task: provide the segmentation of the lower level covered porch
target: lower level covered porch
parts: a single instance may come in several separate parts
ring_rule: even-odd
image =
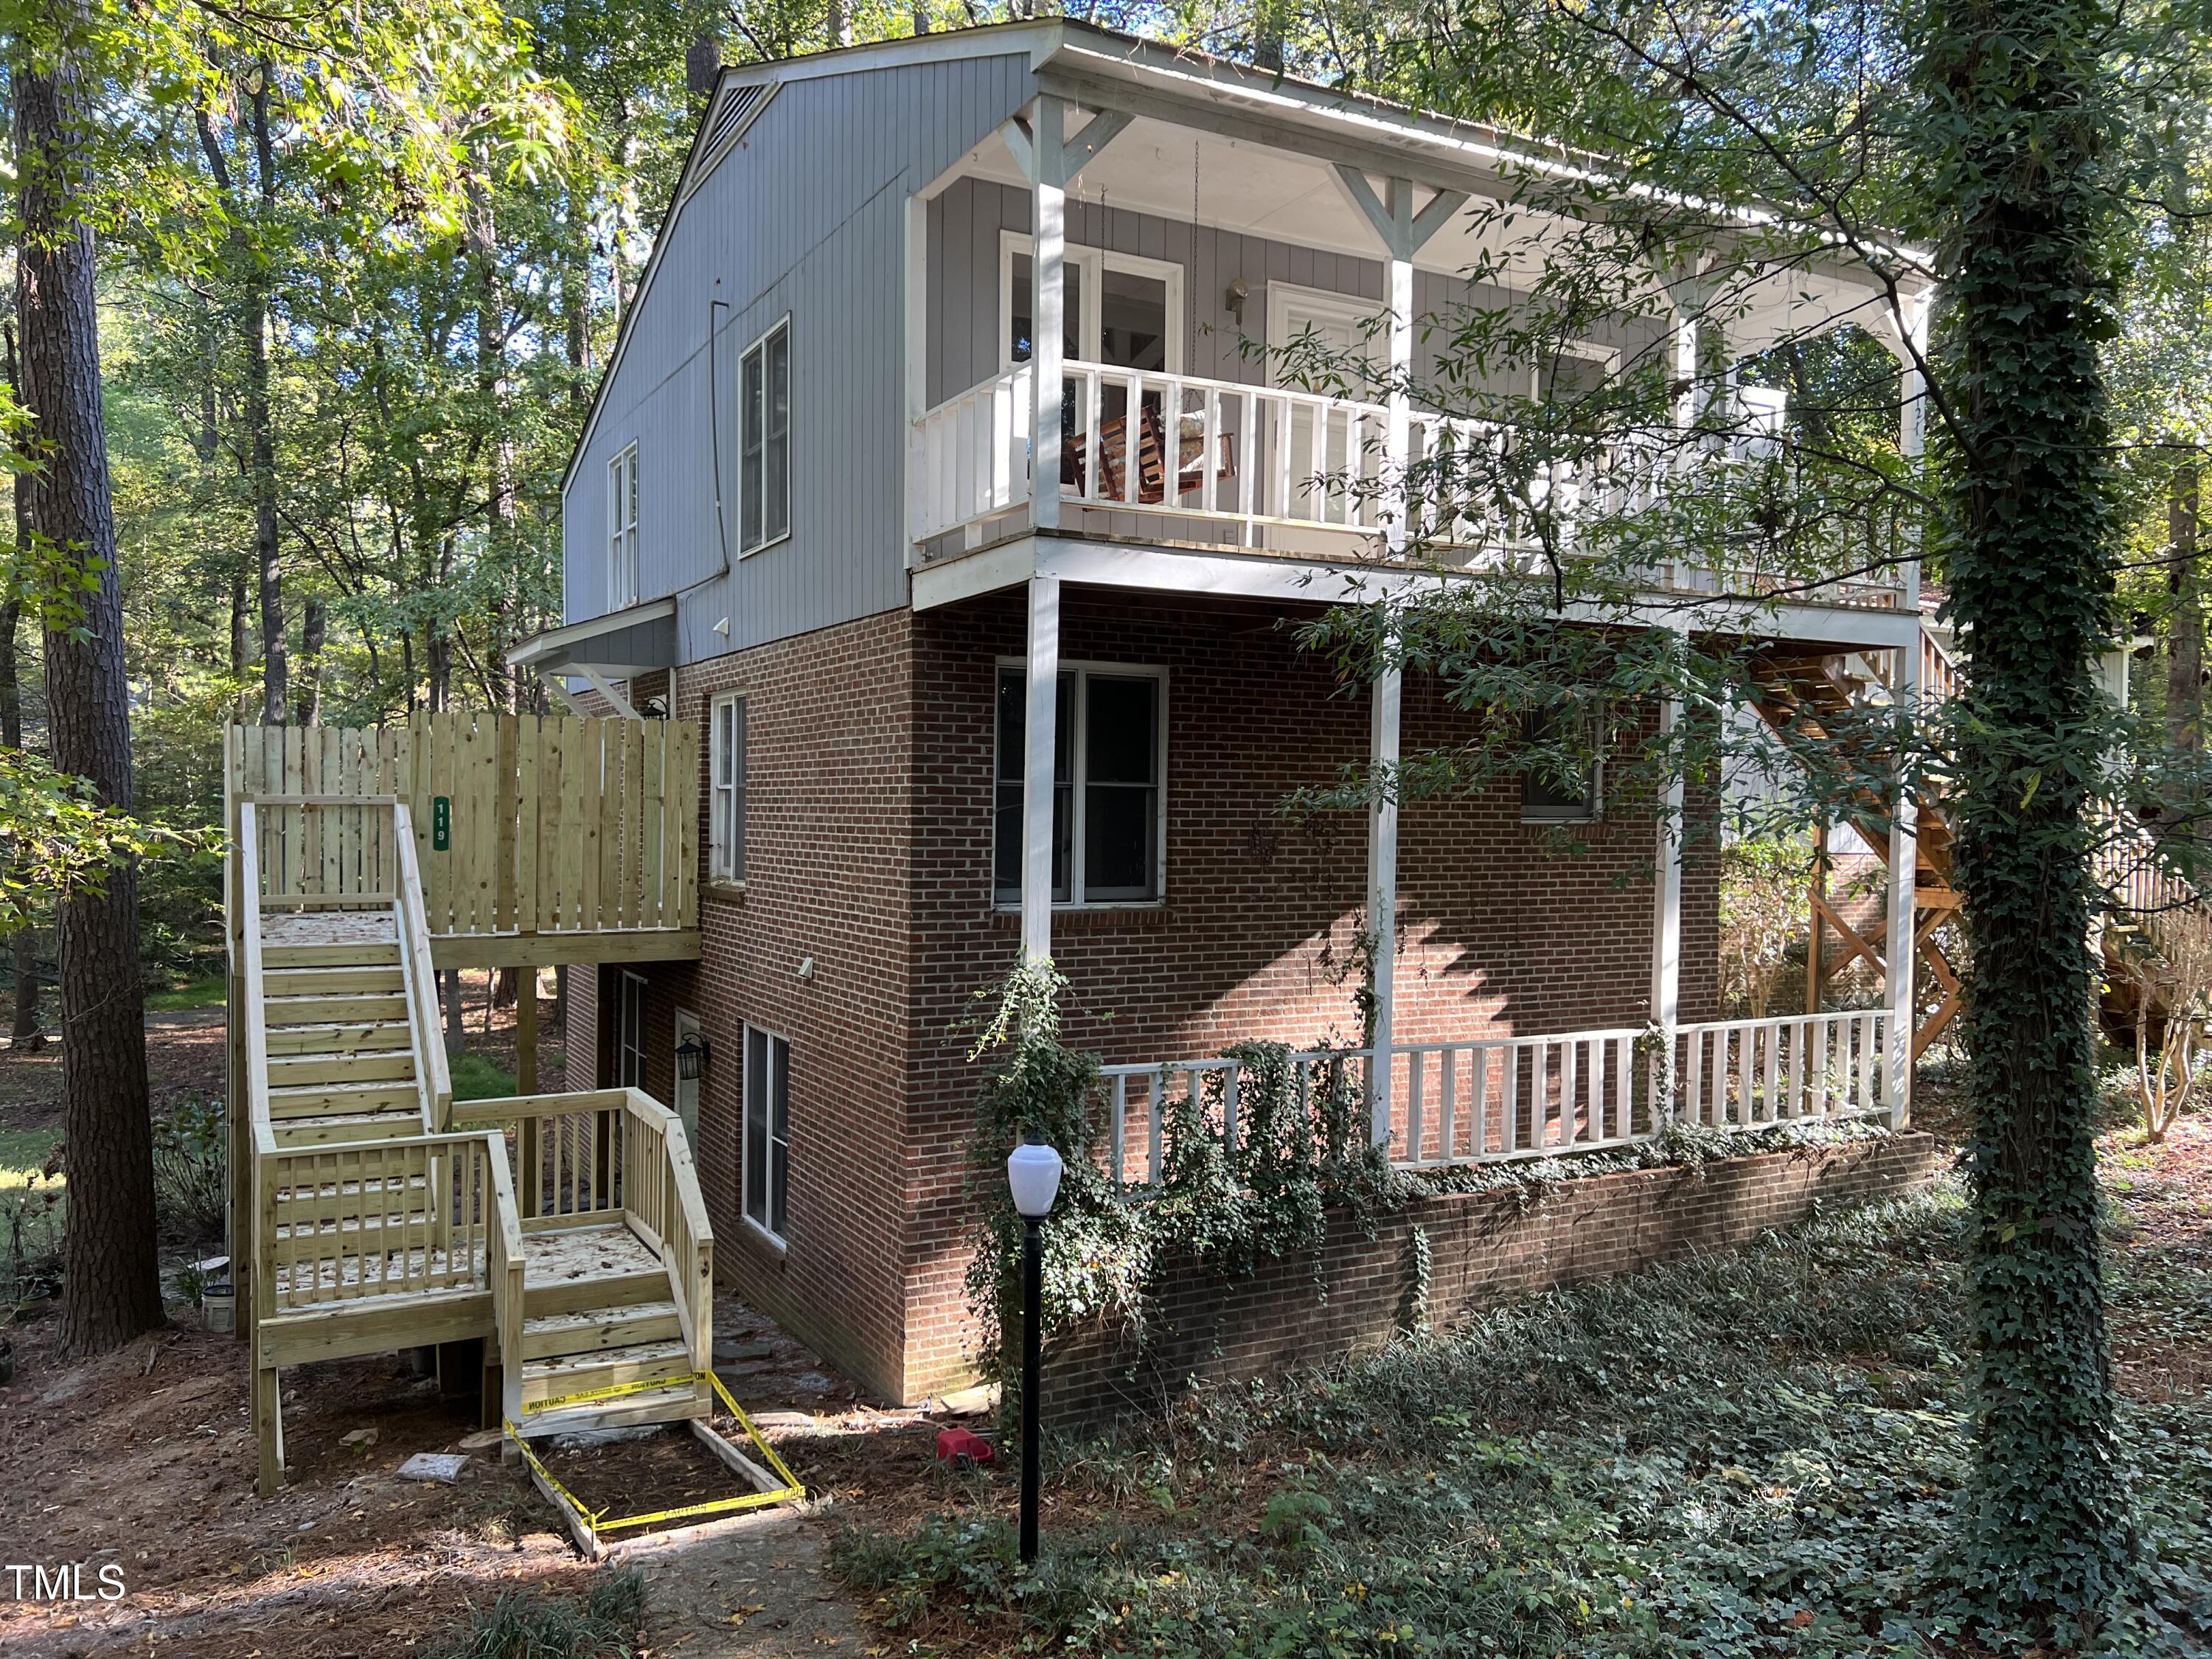
[[[1364,1136],[1401,1166],[1455,1165],[1534,1158],[1652,1139],[1680,1124],[1741,1127],[1847,1116],[1906,1123],[1916,1033],[1912,951],[1869,960],[1844,1007],[1816,994],[1804,1013],[1732,1018],[1720,997],[1717,855],[1711,807],[1677,781],[1665,802],[1607,799],[1595,781],[1586,801],[1500,798],[1401,804],[1388,798],[1317,831],[1273,810],[1287,793],[1446,740],[1453,712],[1433,684],[1394,674],[1347,690],[1289,638],[1288,623],[1345,596],[1323,577],[1291,596],[1158,590],[1158,572],[1117,550],[1038,542],[1032,567],[995,592],[950,601],[937,616],[997,616],[994,866],[998,915],[1028,960],[1050,959],[1066,975],[1082,1041],[1108,1059],[1103,1081],[1125,1180],[1152,1179],[1176,1123],[1205,1123],[1232,1146],[1255,1109],[1254,1039],[1271,1042],[1263,1085],[1310,1103],[1356,1102]],[[1106,905],[1083,889],[1124,801],[1094,781],[1102,760],[1103,693],[1093,686],[1158,662],[1157,753],[1127,770],[1128,782],[1163,792],[1144,856],[1124,860]],[[1920,660],[1918,619],[1803,605],[1766,619],[1784,658]],[[1882,845],[1875,933],[1918,939],[1932,893],[1909,809]]]

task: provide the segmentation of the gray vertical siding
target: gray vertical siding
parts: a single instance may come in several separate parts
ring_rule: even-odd
[[[1386,274],[1382,262],[1199,226],[1112,207],[1110,200],[1068,204],[1068,238],[1073,244],[1181,264],[1185,272],[1185,372],[1240,384],[1263,384],[1267,379],[1265,342],[1267,283],[1276,282],[1384,303]],[[999,371],[1000,252],[1001,231],[1029,232],[1030,200],[1024,189],[965,179],[951,186],[931,206],[928,227],[928,401],[936,403]],[[1428,325],[1416,332],[1416,374],[1433,379],[1438,358],[1450,356],[1454,313],[1458,307],[1510,305],[1510,293],[1431,271],[1415,271],[1415,312]],[[1250,289],[1241,325],[1227,307],[1227,289],[1240,277]],[[1598,331],[1610,343],[1635,349],[1642,337],[1618,328]]]
[[[1026,58],[1015,55],[878,70],[787,83],[665,228],[659,263],[563,501],[567,617],[575,622],[606,610],[606,464],[633,440],[640,445],[640,597],[679,594],[679,640],[688,661],[903,605],[903,255],[905,198],[949,167],[1030,95]],[[738,559],[734,416],[738,357],[758,336],[787,313],[791,316],[793,380],[793,533],[787,541]],[[725,527],[715,510],[716,432],[732,571],[720,577]],[[720,320],[709,351],[709,315]]]

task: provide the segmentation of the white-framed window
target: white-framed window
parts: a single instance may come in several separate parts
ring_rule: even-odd
[[[633,441],[609,462],[608,501],[609,515],[608,610],[620,610],[635,603],[639,597],[639,450]]]
[[[791,366],[790,319],[787,313],[745,349],[739,362],[738,441],[739,554],[743,556],[785,539],[791,531]]]
[[[1164,668],[1079,663],[1061,669],[1056,701],[1052,882],[1055,905],[1101,906],[1157,903],[1163,896],[1165,854],[1166,675]],[[1000,662],[997,680],[994,879],[994,902],[1004,906],[1019,903],[1026,705],[1024,666],[1017,659]]]
[[[1521,775],[1521,817],[1523,823],[1547,824],[1594,823],[1601,817],[1604,762],[1601,754],[1591,759],[1578,776],[1566,777],[1535,761]],[[1532,745],[1555,742],[1560,729],[1555,718],[1533,714],[1524,719],[1524,730]]]
[[[717,881],[741,884],[746,878],[745,844],[747,725],[747,700],[743,693],[724,693],[714,697],[710,706],[710,878]]]
[[[646,1088],[647,1061],[646,1036],[647,986],[642,976],[625,971],[621,975],[617,1056],[617,1086]]]
[[[748,1221],[781,1243],[785,1234],[787,1186],[789,1044],[786,1039],[747,1024],[744,1030],[744,1121],[741,1179],[744,1215]]]
[[[1063,356],[1122,368],[1179,373],[1183,369],[1183,269],[1179,264],[1071,245],[1065,251],[1063,270]],[[1000,252],[1000,369],[1029,361],[1034,284],[1031,238],[1019,232],[1002,232]]]
[[[1603,389],[1619,373],[1620,354],[1613,349],[1595,343],[1576,341],[1561,343],[1542,355],[1532,368],[1528,393],[1535,402],[1571,404]]]

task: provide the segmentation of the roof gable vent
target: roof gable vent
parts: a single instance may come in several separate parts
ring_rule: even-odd
[[[696,188],[748,128],[776,88],[773,82],[726,86],[708,116],[700,149],[700,158],[685,193]]]

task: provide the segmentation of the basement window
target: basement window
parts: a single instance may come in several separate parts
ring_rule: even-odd
[[[788,1084],[789,1046],[787,1040],[748,1024],[744,1029],[744,1136],[742,1152],[743,1212],[747,1220],[781,1243],[785,1233],[788,1149]]]
[[[1552,763],[1554,757],[1533,752],[1521,778],[1521,817],[1523,823],[1557,824],[1597,822],[1602,813],[1602,757],[1592,757],[1579,773],[1569,776]],[[1531,714],[1523,721],[1526,741],[1538,750],[1560,744],[1567,730],[1557,714]]]

